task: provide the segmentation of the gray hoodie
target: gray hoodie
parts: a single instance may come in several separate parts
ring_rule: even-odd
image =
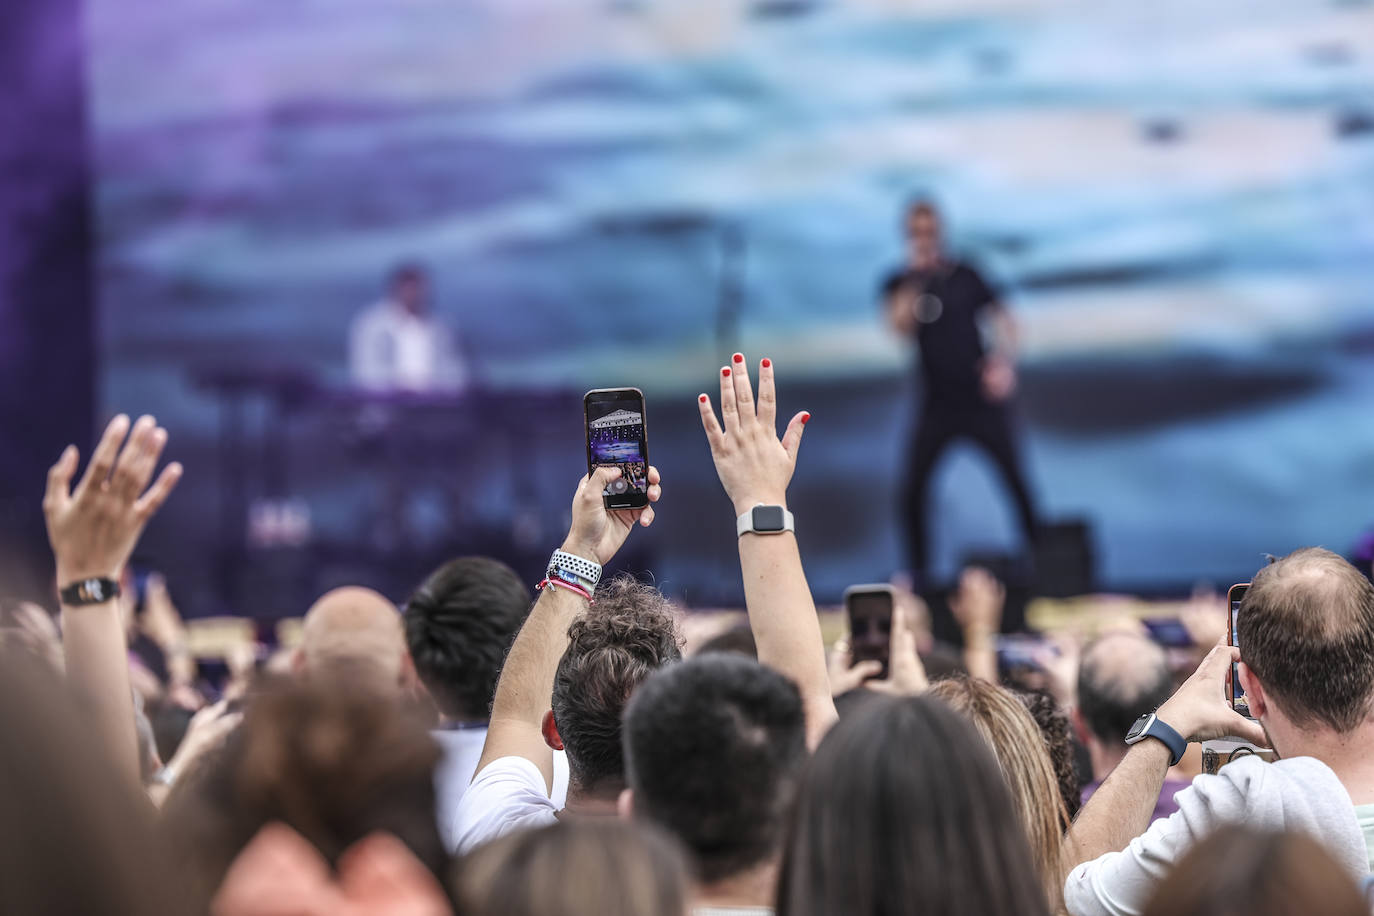
[[[1246,757],[1224,766],[1217,775],[1202,775],[1174,797],[1180,810],[1166,819],[1155,821],[1145,833],[1133,840],[1125,850],[1108,853],[1073,870],[1065,883],[1065,907],[1072,916],[1139,916],[1157,883],[1192,844],[1223,823],[1241,823],[1254,828],[1306,832],[1321,841],[1358,881],[1369,875],[1369,853],[1350,796],[1332,770],[1316,758],[1300,757],[1267,763],[1256,757]]]

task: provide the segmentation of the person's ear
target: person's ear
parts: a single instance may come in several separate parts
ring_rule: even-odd
[[[564,747],[552,710],[545,713],[541,723],[541,731],[546,744],[555,751],[563,751]]]
[[[633,790],[627,787],[619,795],[617,801],[617,813],[620,819],[628,821],[633,820]]]
[[[1075,706],[1071,711],[1070,716],[1072,725],[1078,742],[1084,746],[1088,746],[1092,737],[1091,733],[1079,709]]]
[[[399,685],[404,692],[414,695],[423,695],[427,693],[420,684],[413,660],[407,650],[401,650],[401,666],[399,676]]]
[[[1258,720],[1271,710],[1263,687],[1259,680],[1245,662],[1238,662],[1236,667],[1238,672],[1240,684],[1245,695],[1251,717]]]
[[[304,677],[307,672],[307,666],[305,653],[303,649],[298,647],[292,654],[291,659],[291,672],[294,677]]]

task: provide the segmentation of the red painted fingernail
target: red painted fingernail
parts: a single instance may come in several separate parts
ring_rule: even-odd
[[[801,421],[804,425],[810,421],[811,415],[809,412],[804,412],[801,417]]]
[[[722,376],[729,377],[731,373],[730,367],[723,367],[722,370]]]
[[[742,363],[744,360],[744,356],[740,353],[735,353],[732,360],[736,363]]]
[[[707,394],[701,394],[699,397],[699,402],[705,404],[708,400]]]
[[[771,368],[771,360],[767,358],[764,358],[761,364],[763,368]]]

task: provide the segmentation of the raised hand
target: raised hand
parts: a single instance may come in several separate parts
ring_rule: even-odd
[[[800,439],[811,414],[804,411],[794,415],[780,440],[776,430],[776,397],[772,364],[766,357],[760,362],[758,399],[756,404],[744,356],[736,352],[731,366],[721,368],[720,379],[721,423],[717,418],[706,393],[699,396],[700,414],[719,478],[738,515],[757,505],[785,505],[787,487],[793,475]]]
[[[118,578],[149,519],[157,512],[181,477],[183,469],[178,462],[167,465],[150,489],[149,484],[168,436],[150,416],[141,416],[130,431],[129,418],[121,413],[109,423],[80,482],[73,491],[70,485],[80,459],[75,446],[68,446],[50,470],[43,505],[49,538],[56,560],[59,587],[88,578]]]
[[[898,605],[893,611],[890,641],[889,676],[884,681],[868,681],[865,686],[878,692],[893,695],[914,695],[922,693],[930,687],[927,674],[919,655],[912,609]]]
[[[608,484],[622,475],[620,467],[603,466],[581,479],[574,497],[572,508],[572,522],[569,533],[561,549],[604,566],[621,547],[636,523],[647,528],[655,517],[654,503],[661,498],[661,478],[658,470],[652,466],[648,467],[647,479],[649,484],[647,495],[650,505],[640,509],[606,510],[603,499],[603,491]]]

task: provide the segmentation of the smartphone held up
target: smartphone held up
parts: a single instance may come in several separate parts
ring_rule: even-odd
[[[621,475],[603,490],[603,501],[607,509],[638,509],[648,505],[648,453],[644,395],[637,387],[589,390],[584,397],[584,416],[589,474],[600,467],[613,466],[621,468]]]
[[[844,593],[844,601],[848,618],[850,634],[851,659],[854,664],[866,661],[877,661],[882,667],[878,680],[888,679],[890,668],[892,625],[895,603],[895,591],[892,586],[884,584],[850,586]]]
[[[1228,591],[1228,620],[1227,641],[1230,646],[1239,646],[1237,630],[1238,612],[1244,596],[1249,587],[1248,583],[1233,585]],[[1248,718],[1252,718],[1244,692],[1239,678],[1236,664],[1232,662],[1227,678],[1227,700],[1236,712]]]

